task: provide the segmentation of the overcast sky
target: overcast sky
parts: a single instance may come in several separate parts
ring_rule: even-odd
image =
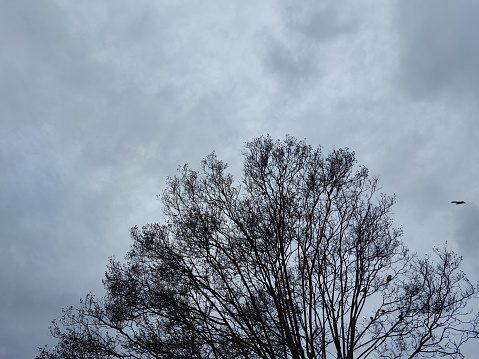
[[[34,358],[38,346],[54,344],[48,330],[51,320],[60,317],[62,306],[75,305],[89,291],[102,294],[102,281],[109,255],[122,258],[130,245],[129,227],[162,220],[161,203],[155,197],[164,189],[166,176],[175,174],[178,165],[188,163],[196,169],[201,159],[213,150],[234,169],[240,168],[243,142],[267,133],[278,139],[289,134],[328,151],[344,146],[356,151],[358,162],[380,177],[384,193],[396,193],[395,224],[402,225],[410,248],[424,253],[446,241],[464,257],[464,268],[471,279],[479,280],[479,58],[479,1],[333,1],[139,0],[132,1],[0,0],[0,359]],[[451,205],[451,200],[466,200],[466,206]],[[468,346],[471,353],[479,349],[478,342]]]

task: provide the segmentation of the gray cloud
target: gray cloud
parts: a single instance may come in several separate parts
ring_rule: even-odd
[[[282,3],[278,15],[283,21],[281,31],[263,33],[262,50],[263,64],[266,69],[276,76],[279,81],[279,87],[293,88],[300,93],[307,92],[311,87],[313,81],[318,81],[323,76],[321,69],[324,65],[324,61],[321,56],[324,49],[323,44],[336,41],[344,35],[353,33],[357,28],[359,19],[344,15],[340,8],[333,2],[322,3],[307,1],[300,4],[293,2]]]
[[[308,86],[308,81],[317,76],[319,71],[317,64],[318,60],[313,51],[290,44],[285,44],[274,38],[269,37],[264,40],[267,45],[267,52],[264,59],[265,67],[278,77],[283,82],[282,86],[300,88],[298,87]]]
[[[332,1],[326,2],[305,1],[299,6],[294,2],[287,2],[284,8],[283,14],[286,24],[292,29],[311,39],[321,42],[331,40],[343,35],[354,32],[358,26],[358,20],[352,12],[354,5],[346,7],[338,5],[337,3]]]
[[[479,4],[474,1],[453,2],[428,0],[419,3],[411,1],[398,1],[398,15],[397,19],[402,53],[400,60],[400,66],[397,76],[406,93],[412,98],[427,98],[440,95],[446,92],[449,96],[453,93],[462,97],[478,91],[479,83],[479,70],[477,66],[479,59],[479,44],[477,40],[479,33],[479,26],[477,19],[479,12]]]
[[[193,168],[213,149],[238,171],[242,143],[266,132],[280,138],[289,133],[328,150],[347,146],[356,151],[359,162],[381,177],[385,192],[399,195],[395,217],[415,249],[427,251],[447,240],[455,241],[461,251],[473,246],[474,214],[456,218],[465,209],[452,207],[449,202],[455,198],[473,199],[479,197],[479,189],[474,184],[479,173],[477,102],[465,96],[458,102],[436,95],[441,92],[458,96],[477,85],[472,59],[477,46],[467,39],[476,26],[471,20],[474,4],[459,11],[446,6],[450,16],[436,6],[425,7],[420,3],[394,6],[385,2],[331,3],[325,6],[272,0],[259,3],[210,1],[206,2],[109,1],[73,2],[39,0],[31,1],[0,1],[0,169],[0,287],[3,293],[0,299],[0,358],[34,357],[36,347],[51,342],[47,328],[51,319],[59,317],[63,306],[74,304],[90,290],[101,293],[101,281],[109,255],[123,256],[129,246],[128,227],[161,220],[160,203],[155,199],[163,187],[166,175],[174,175],[177,165],[189,162]],[[416,66],[423,59],[434,64],[430,74]],[[448,36],[443,45],[432,42],[434,32]],[[445,59],[451,48],[461,57]]]
[[[479,206],[473,202],[466,202],[466,205],[462,205],[458,208],[456,208],[454,215],[454,236],[460,246],[463,253],[470,258],[477,258],[479,251]],[[475,260],[476,270],[477,270],[479,266]]]

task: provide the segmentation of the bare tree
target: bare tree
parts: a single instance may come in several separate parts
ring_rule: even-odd
[[[378,179],[369,176],[367,168],[356,166],[354,153],[347,150],[336,150],[324,157],[321,151],[291,137],[275,142],[267,135],[246,144],[244,153],[244,177],[238,185],[227,171],[227,165],[212,154],[203,160],[201,171],[193,171],[187,166],[180,168],[178,176],[169,178],[162,199],[167,222],[132,229],[133,244],[124,264],[111,260],[104,282],[107,294],[99,300],[90,294],[76,309],[67,308],[59,324],[55,321],[50,331],[60,342],[53,350],[42,349],[38,358],[317,358],[359,359],[374,356],[384,358],[410,358],[440,355],[461,358],[460,346],[468,340],[478,336],[479,315],[467,305],[470,300],[477,297],[479,287],[469,282],[459,267],[461,259],[445,246],[435,250],[436,260],[411,254],[401,240],[402,230],[394,227],[390,214],[395,198],[378,193]]]

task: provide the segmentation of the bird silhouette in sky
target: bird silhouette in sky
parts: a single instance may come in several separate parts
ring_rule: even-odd
[[[451,201],[451,203],[453,203],[457,205],[463,204],[467,203],[464,201]]]

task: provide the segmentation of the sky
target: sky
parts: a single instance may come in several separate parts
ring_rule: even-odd
[[[157,196],[165,189],[166,176],[175,175],[178,166],[187,163],[197,169],[202,158],[214,151],[241,177],[243,143],[265,134],[282,140],[287,133],[327,152],[345,146],[356,152],[357,161],[381,178],[382,192],[397,195],[393,218],[404,230],[404,240],[412,250],[427,253],[446,242],[464,257],[463,268],[473,281],[479,280],[479,100],[479,2],[470,0],[374,1],[208,0],[83,0],[0,0],[0,359],[34,358],[39,346],[55,344],[48,331],[51,320],[60,318],[63,306],[75,305],[90,291],[102,295],[102,282],[109,256],[123,258],[130,246],[129,228],[164,220]],[[464,352],[477,353],[479,343],[470,343]],[[466,205],[452,205],[451,200],[466,200]]]

